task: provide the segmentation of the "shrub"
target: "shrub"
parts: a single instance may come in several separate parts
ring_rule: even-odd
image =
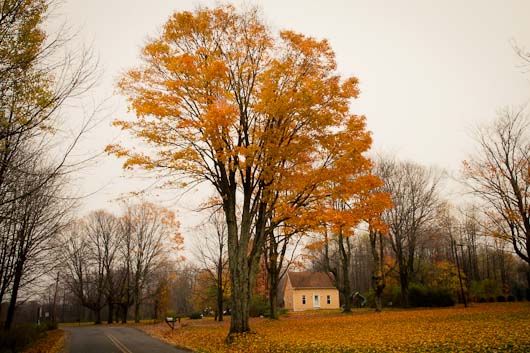
[[[431,306],[429,304],[428,289],[424,286],[420,284],[411,284],[409,287],[408,297],[409,305],[415,307],[424,307]]]
[[[431,303],[433,307],[444,307],[453,306],[455,305],[455,301],[451,293],[448,289],[440,288],[432,288],[428,291],[430,292],[430,297],[432,301],[432,303]]]
[[[383,306],[400,306],[402,305],[401,296],[401,287],[397,285],[386,285],[386,286],[383,291],[382,296],[382,300]],[[375,292],[373,295],[372,301],[373,304],[372,304],[375,308],[375,302],[373,298],[375,298]],[[369,301],[370,303],[370,301],[369,297],[367,297]]]
[[[455,299],[450,290],[445,288],[433,287],[430,288],[418,283],[412,283],[409,287],[408,299],[410,307],[440,307],[455,306]],[[382,298],[383,302],[383,305],[388,305],[391,301],[393,306],[402,306],[400,292],[400,287],[390,285],[385,288]],[[372,289],[366,295],[368,306],[375,307],[375,295]],[[485,298],[482,299],[485,303]]]
[[[269,301],[268,300],[265,296],[261,295],[254,295],[251,300],[251,304],[249,310],[250,317],[268,316],[270,313]]]
[[[486,303],[487,301],[485,297],[480,297],[478,300],[479,303]]]
[[[14,327],[7,331],[3,330],[0,330],[0,353],[16,352],[20,352],[37,341],[41,337],[45,334],[45,326],[27,325],[23,325]]]
[[[403,305],[402,301],[401,292],[401,286],[397,286],[393,285],[395,286],[390,286],[388,289],[389,296],[385,298],[385,293],[383,293],[383,304],[387,304],[391,302],[393,307],[394,306],[401,306]]]
[[[364,293],[364,295],[367,300],[367,306],[373,308],[375,307],[375,293],[372,288],[368,292]]]
[[[488,302],[492,303],[495,302],[495,298],[493,297],[489,297],[488,300]]]
[[[518,287],[516,287],[512,293],[513,293],[517,301],[523,301],[525,296],[525,292],[524,288]]]
[[[394,306],[398,307],[402,305],[401,300],[401,291],[400,286],[389,284],[387,284],[384,289],[381,297],[383,306]],[[370,289],[369,291],[363,294],[367,301],[366,307],[375,308],[375,293],[373,289]]]
[[[502,294],[501,288],[499,284],[496,280],[492,279],[486,279],[480,282],[483,288],[485,295],[492,297],[498,296]]]
[[[507,301],[510,302],[515,302],[516,300],[515,296],[511,295],[510,294],[507,298]]]
[[[496,301],[499,302],[506,302],[506,298],[504,296],[500,295],[498,297],[497,295]]]
[[[498,296],[502,295],[502,289],[500,285],[497,280],[491,279],[487,279],[480,281],[472,281],[469,288],[469,296],[471,300],[478,301],[481,297],[490,298],[490,297],[495,298]]]
[[[485,298],[487,295],[485,294],[483,286],[481,281],[471,281],[469,288],[469,297],[473,300],[479,302],[481,298],[483,298],[485,303]]]
[[[411,284],[409,291],[409,305],[415,307],[442,307],[453,306],[455,305],[455,301],[449,290],[444,288],[428,288],[420,284]]]
[[[202,319],[202,316],[200,312],[194,312],[189,315],[189,318],[193,320]]]
[[[49,321],[47,321],[42,324],[44,330],[48,331],[50,330],[54,330],[58,328],[58,326],[57,322]]]

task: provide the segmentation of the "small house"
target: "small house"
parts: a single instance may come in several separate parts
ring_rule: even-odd
[[[339,309],[340,305],[339,300],[339,293],[333,282],[333,276],[331,273],[315,272],[294,272],[288,271],[286,277],[283,293],[283,301],[285,309],[294,311],[298,311],[320,309]]]

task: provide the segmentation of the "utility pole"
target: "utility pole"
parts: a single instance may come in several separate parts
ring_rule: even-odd
[[[52,323],[55,324],[57,323],[57,312],[56,308],[58,291],[59,280],[60,276],[60,272],[57,272],[57,276],[56,279],[54,296],[53,303],[52,319]]]

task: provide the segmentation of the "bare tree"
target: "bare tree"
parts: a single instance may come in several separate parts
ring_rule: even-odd
[[[228,268],[227,239],[227,233],[226,224],[220,211],[216,211],[210,215],[208,225],[201,230],[202,235],[196,247],[196,257],[201,265],[202,269],[208,273],[215,286],[216,292],[216,301],[215,320],[223,321],[224,297],[227,284],[226,278]]]
[[[342,226],[338,227],[338,231],[333,231],[332,227],[328,225],[323,225],[321,238],[307,247],[311,251],[317,251],[316,264],[315,269],[319,271],[324,271],[332,274],[336,286],[339,291],[341,301],[345,312],[351,311],[352,303],[352,291],[350,277],[350,267],[352,256],[352,239],[353,233],[346,232]]]
[[[2,261],[1,276],[2,280],[1,287],[3,296],[8,288],[10,293],[10,300],[4,328],[9,330],[13,321],[20,290],[23,286],[32,282],[54,266],[55,262],[50,257],[52,250],[57,244],[57,236],[69,221],[69,211],[71,204],[65,202],[61,197],[61,192],[64,185],[59,178],[49,179],[45,172],[41,174],[41,168],[35,166],[35,173],[31,175],[23,173],[18,181],[17,189],[13,190],[16,201],[9,204],[8,218],[3,221],[1,251],[7,250],[5,257]],[[32,193],[32,197],[16,198],[16,193],[24,193],[33,187],[35,183],[39,183],[44,177],[48,180],[37,191]]]
[[[480,221],[481,214],[475,205],[473,205],[460,212],[461,233],[462,243],[464,243],[466,250],[465,257],[463,253],[463,266],[468,282],[473,281],[480,281],[482,278],[479,270],[478,259],[478,254],[479,240],[484,234],[484,228]]]
[[[524,109],[514,110],[506,109],[500,112],[498,119],[491,124],[480,128],[477,135],[478,152],[465,163],[465,175],[467,184],[474,194],[481,198],[487,206],[486,214],[492,223],[496,231],[492,235],[506,238],[510,240],[517,255],[530,265],[530,119]]]
[[[108,321],[112,323],[114,310],[120,308],[122,322],[126,322],[130,305],[134,305],[134,316],[136,321],[140,321],[140,307],[145,298],[156,291],[145,287],[153,281],[152,276],[158,266],[165,262],[171,245],[178,249],[181,245],[182,239],[177,231],[178,226],[173,213],[168,210],[149,203],[143,203],[138,205],[128,206],[125,215],[119,219],[105,211],[95,211],[70,228],[65,237],[64,246],[64,262],[67,266],[67,281],[71,289],[77,296],[81,304],[94,312],[97,324],[101,322],[101,311],[108,304]]]
[[[101,311],[105,305],[105,283],[106,285],[104,255],[100,251],[98,241],[100,240],[98,235],[89,235],[90,226],[87,225],[87,221],[98,219],[97,213],[90,216],[72,225],[68,230],[64,244],[63,261],[67,268],[67,283],[82,305],[94,312],[96,325],[101,323]]]
[[[452,213],[453,209],[449,203],[440,204],[438,215],[438,222],[442,229],[442,234],[449,240],[450,256],[451,261],[456,265],[458,280],[460,301],[467,307],[467,297],[465,291],[465,286],[461,268],[462,270],[461,263],[463,254],[459,252],[459,246],[463,247],[463,236],[462,227],[459,221]]]
[[[375,308],[376,312],[381,312],[383,307],[382,300],[383,291],[386,286],[386,281],[387,271],[385,267],[385,243],[386,235],[381,231],[376,229],[370,228],[369,233],[370,247],[372,256],[373,264],[372,286],[375,294]]]
[[[71,154],[80,138],[90,128],[90,120],[83,121],[79,130],[70,140],[62,139],[63,144],[61,148],[49,141],[59,134],[62,122],[60,110],[69,100],[77,98],[88,90],[95,81],[94,66],[89,52],[72,50],[67,46],[74,39],[62,30],[52,35],[44,32],[43,27],[53,1],[43,0],[8,0],[0,2],[0,232],[0,251],[3,257],[0,263],[0,301],[8,291],[11,295],[5,328],[10,329],[20,291],[26,284],[33,283],[37,277],[55,264],[50,256],[52,243],[69,213],[61,189],[66,181],[65,175],[80,166],[80,160],[72,165]],[[43,261],[43,254],[48,254],[48,259]]]
[[[113,323],[113,312],[115,300],[115,283],[116,279],[114,275],[118,252],[121,245],[121,235],[118,231],[118,219],[113,215],[105,211],[100,210],[92,213],[87,217],[85,225],[85,230],[89,247],[89,256],[93,263],[97,264],[98,278],[98,286],[105,296],[105,302],[108,306],[108,323]]]
[[[119,250],[119,261],[115,273],[117,287],[115,295],[116,303],[119,309],[122,323],[126,323],[127,321],[129,308],[133,305],[132,284],[132,255],[133,247],[132,238],[133,224],[130,218],[125,213],[120,219],[120,224],[119,224],[122,241],[122,245]]]
[[[52,35],[45,33],[42,27],[49,14],[49,9],[55,1],[41,0],[7,0],[1,2],[0,11],[0,173],[0,190],[4,191],[8,185],[10,171],[14,169],[22,172],[28,169],[28,159],[20,156],[19,150],[26,150],[28,144],[34,144],[37,140],[47,139],[57,133],[61,120],[60,110],[68,101],[77,98],[91,88],[95,81],[95,71],[96,67],[89,51],[81,50],[72,50],[67,46],[75,39],[62,30]],[[66,146],[61,153],[46,170],[48,178],[43,178],[24,194],[18,194],[17,198],[26,197],[43,185],[56,174],[64,174],[69,168],[69,157],[80,137],[89,127],[90,123],[85,121],[77,134],[68,142],[64,141]],[[2,193],[0,205],[15,201],[11,193]],[[47,144],[39,153],[51,149]]]
[[[150,275],[161,261],[165,259],[170,241],[174,247],[179,247],[182,243],[182,239],[178,231],[178,223],[173,212],[150,203],[145,202],[140,204],[129,206],[124,217],[124,221],[129,223],[125,227],[128,231],[125,235],[125,241],[127,245],[130,264],[128,265],[131,276],[132,299],[134,307],[134,316],[135,322],[140,322],[140,308],[141,304],[144,299],[142,295]]]
[[[265,244],[265,250],[263,254],[268,276],[269,302],[270,306],[270,318],[275,319],[279,319],[279,286],[282,279],[295,261],[297,249],[300,242],[303,231],[297,227],[290,227],[283,223],[269,230]]]
[[[392,250],[396,258],[403,303],[407,306],[408,300],[408,289],[414,270],[416,248],[421,236],[435,216],[438,199],[438,187],[440,178],[435,171],[410,162],[403,162],[381,157],[377,162],[376,173],[385,183],[381,190],[390,193],[394,207],[383,212],[383,219],[389,228],[389,238]]]
[[[529,51],[525,48],[519,45],[518,45],[516,41],[512,41],[512,46],[516,54],[522,59],[524,68],[528,68],[530,65],[530,51]]]
[[[196,278],[199,271],[194,265],[187,263],[189,264],[181,264],[177,266],[174,278],[172,278],[171,282],[170,305],[177,313],[190,313],[193,309],[192,300],[194,288],[196,285]]]

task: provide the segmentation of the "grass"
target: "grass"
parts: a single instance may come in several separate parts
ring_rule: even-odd
[[[89,326],[94,325],[94,322],[68,322],[64,323],[58,323],[58,326],[59,328],[64,327],[68,327],[85,326]]]
[[[266,319],[251,319],[251,326],[255,332],[238,337],[234,343],[228,346],[224,343],[228,330],[229,322],[219,323],[209,320],[184,320],[181,326],[172,331],[164,324],[142,326],[143,330],[170,343],[200,352],[364,352],[530,352],[530,302],[523,303],[505,303],[475,304],[468,308],[459,307],[440,309],[427,309],[389,310],[379,314],[367,309],[356,310],[351,314],[343,314],[336,312],[320,312],[293,313],[277,321]]]
[[[95,326],[95,322],[93,321],[85,321],[83,322],[68,322],[60,323],[59,322],[58,327],[68,327],[89,326]],[[134,320],[128,320],[126,325],[136,325],[153,324],[157,322],[160,322],[161,320],[155,321],[157,320],[151,319],[144,319],[146,320],[141,320],[140,323],[135,323]],[[119,322],[114,322],[111,324],[109,324],[105,321],[97,325],[102,326],[121,326],[126,324],[121,323],[121,321]]]

